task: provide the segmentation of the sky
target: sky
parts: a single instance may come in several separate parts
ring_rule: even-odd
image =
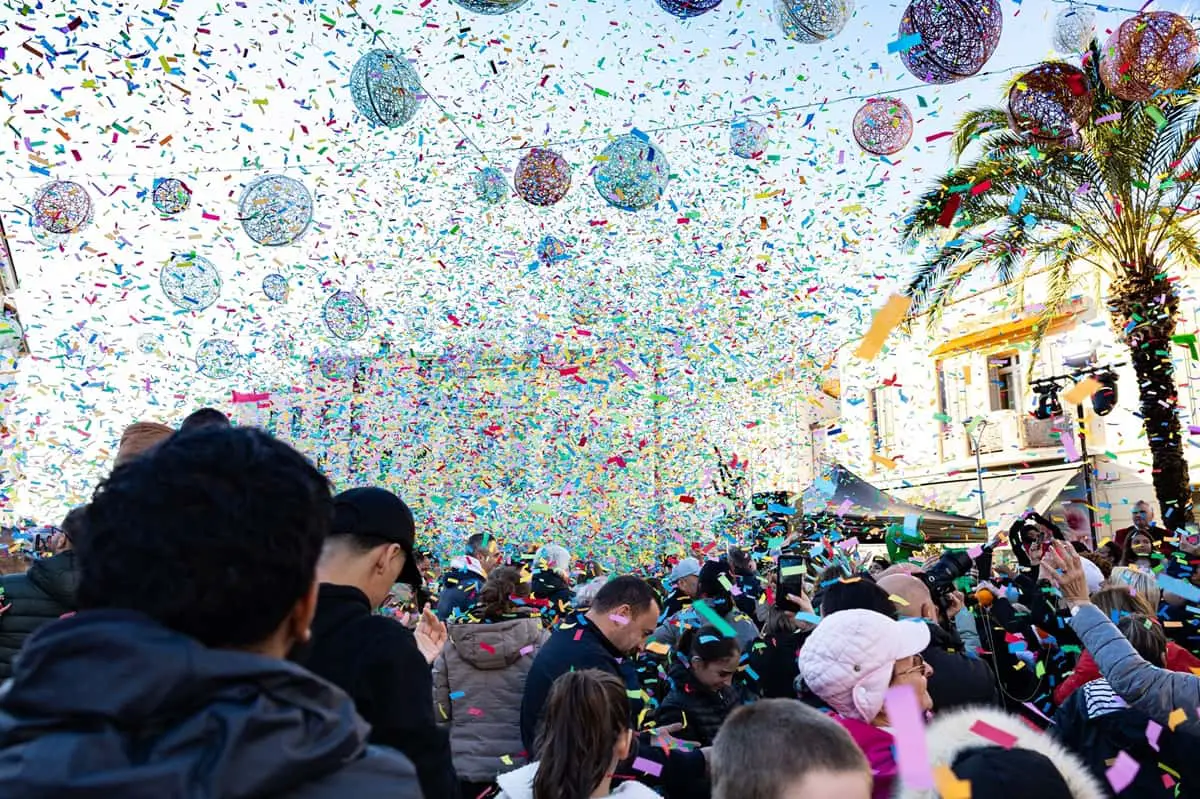
[[[475,15],[450,0],[403,0],[388,4],[268,0],[240,2],[3,2],[0,6],[0,92],[5,128],[0,138],[0,210],[22,285],[16,297],[33,356],[0,373],[4,418],[17,433],[4,454],[20,475],[0,486],[0,517],[52,517],[84,495],[108,466],[121,427],[139,417],[175,422],[195,407],[248,391],[300,382],[313,355],[371,355],[384,338],[395,347],[518,352],[536,341],[588,332],[621,339],[622,362],[637,368],[665,346],[685,349],[691,371],[713,380],[762,380],[794,365],[811,392],[833,352],[862,334],[876,308],[897,288],[917,255],[900,250],[893,230],[913,198],[950,164],[944,132],[969,108],[998,102],[1009,79],[1054,54],[1053,25],[1065,2],[1001,0],[1004,35],[982,74],[948,86],[921,85],[891,51],[904,4],[863,1],[840,35],[819,45],[799,44],[781,36],[773,0],[726,0],[712,13],[684,22],[664,12],[653,0],[531,0],[506,16]],[[635,214],[612,208],[596,193],[590,173],[608,141],[636,129],[656,145],[670,164],[671,179],[659,204]],[[404,52],[427,94],[412,122],[395,129],[374,126],[355,109],[347,83],[356,61],[373,47]],[[238,200],[251,181],[272,173],[301,181],[313,197],[313,220],[298,242],[273,248],[254,243],[239,220]],[[490,165],[511,178],[523,147],[551,146],[572,165],[572,189],[560,203],[543,210],[514,197],[486,207],[470,188],[479,169]],[[916,119],[911,144],[891,158],[868,155],[854,143],[850,123],[866,97],[900,97]],[[93,218],[81,232],[60,236],[30,226],[33,197],[50,180],[73,180],[89,190]],[[162,265],[181,252],[206,257],[221,276],[219,299],[201,313],[172,306],[160,284]],[[321,308],[338,291],[356,294],[370,311],[366,335],[341,342],[324,325]],[[763,157],[747,161],[728,152],[731,123],[749,116],[769,126]],[[179,178],[192,190],[189,209],[167,218],[154,211],[149,194],[156,178]],[[198,374],[195,353],[211,338],[229,343],[241,356],[227,378]],[[539,264],[535,245],[547,235],[563,241],[570,258]],[[286,302],[267,298],[261,281],[274,273],[287,279]],[[1102,37],[1129,13],[1095,12]],[[1160,2],[1153,9],[1189,12],[1190,3]]]

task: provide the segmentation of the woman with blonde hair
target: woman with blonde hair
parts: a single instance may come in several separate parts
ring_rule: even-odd
[[[1115,566],[1112,571],[1107,581],[1107,586],[1129,587],[1150,604],[1152,611],[1156,611],[1162,598],[1162,592],[1153,573],[1136,567],[1124,566]]]

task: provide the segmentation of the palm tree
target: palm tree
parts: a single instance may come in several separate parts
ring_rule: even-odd
[[[1153,482],[1165,525],[1174,530],[1193,520],[1187,463],[1184,459],[1171,350],[1180,298],[1167,266],[1200,267],[1200,243],[1195,229],[1200,207],[1195,195],[1200,184],[1200,70],[1194,70],[1181,91],[1160,93],[1146,102],[1125,101],[1112,94],[1099,79],[1100,47],[1094,41],[1084,67],[1093,98],[1090,121],[1067,146],[1042,145],[1011,129],[1004,109],[971,110],[959,123],[951,144],[956,163],[917,203],[902,225],[902,239],[911,246],[933,238],[938,241],[929,258],[917,268],[905,292],[913,299],[908,319],[929,311],[932,322],[966,277],[983,268],[1003,282],[1019,284],[1032,273],[1045,273],[1048,285],[1043,314],[1033,332],[1037,344],[1053,316],[1070,294],[1085,263],[1109,277],[1107,304],[1127,346],[1139,384],[1140,409],[1153,462]]]

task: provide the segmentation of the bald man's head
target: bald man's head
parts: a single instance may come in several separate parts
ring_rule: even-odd
[[[937,621],[937,611],[928,588],[921,579],[905,574],[892,574],[880,578],[877,584],[891,596],[900,616],[912,618],[925,618]]]

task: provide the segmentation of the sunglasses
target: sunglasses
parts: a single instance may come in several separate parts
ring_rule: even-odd
[[[893,679],[899,678],[910,674],[919,672],[924,673],[926,669],[926,664],[921,655],[914,655],[915,664],[911,667],[902,671],[894,672]]]

